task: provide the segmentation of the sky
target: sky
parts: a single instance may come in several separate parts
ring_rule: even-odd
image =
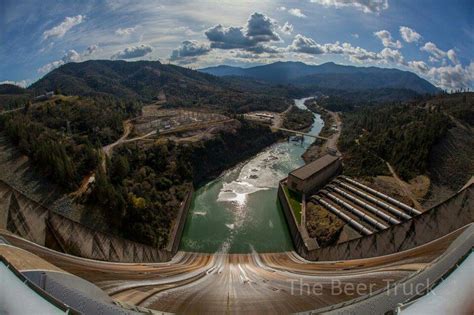
[[[116,0],[49,1],[0,0],[0,82],[28,86],[52,70],[68,62],[78,62],[94,59],[127,60],[158,60],[163,63],[171,63],[195,69],[222,64],[247,67],[281,61],[300,61],[310,64],[319,64],[331,61],[340,64],[397,68],[414,72],[437,86],[448,90],[474,87],[474,2],[470,0],[294,0],[287,1],[271,0],[174,0],[150,1]]]

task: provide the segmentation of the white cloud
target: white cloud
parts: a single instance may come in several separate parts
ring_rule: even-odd
[[[379,13],[389,7],[388,0],[311,0],[311,2],[320,4],[326,7],[333,7],[337,8],[348,7],[352,7],[362,11],[365,13]]]
[[[321,54],[325,53],[325,51],[322,46],[312,39],[304,36],[300,34],[297,34],[294,39],[291,45],[288,46],[288,50],[290,51],[309,54]]]
[[[355,47],[348,43],[344,43],[340,44],[339,42],[322,44],[318,43],[312,39],[299,34],[298,33],[293,41],[287,48],[288,51],[315,55],[326,54],[339,54],[348,56],[351,61],[359,63],[367,61],[379,61],[385,57],[377,53],[368,51],[360,47]],[[387,57],[390,55],[386,52]]]
[[[351,35],[351,36],[357,39],[359,38],[359,34],[355,33],[354,33],[352,34]]]
[[[211,49],[207,44],[200,43],[196,41],[187,41],[183,41],[179,47],[173,51],[169,59],[173,61],[178,60],[192,58],[203,55],[207,54]]]
[[[423,61],[410,61],[406,64],[408,64],[408,67],[416,71],[417,72],[425,74],[430,70],[430,67]]]
[[[439,60],[445,57],[446,57],[446,52],[445,52],[437,47],[434,43],[430,42],[426,42],[424,46],[419,49],[422,51],[423,51],[427,52],[432,55],[435,59]]]
[[[467,67],[463,67],[459,64],[454,66],[448,66],[434,67],[430,69],[428,73],[428,77],[439,86],[446,89],[450,89],[471,88],[474,86],[474,64],[472,61]]]
[[[115,32],[116,35],[121,36],[128,36],[135,32],[137,27],[135,26],[136,27],[122,28],[118,28]]]
[[[70,17],[66,17],[63,22],[62,22],[58,25],[50,29],[43,32],[43,40],[45,40],[51,37],[56,37],[61,38],[72,28],[77,25],[81,23],[85,20],[85,16],[81,15],[76,15],[78,16]]]
[[[10,80],[0,81],[0,85],[4,84],[8,84],[15,85],[20,87],[25,88],[28,86],[30,81],[28,80],[14,81]]]
[[[294,16],[301,18],[306,18],[307,16],[298,8],[292,8],[288,10],[288,13]]]
[[[394,41],[391,35],[391,33],[386,30],[381,30],[377,32],[374,32],[374,35],[380,39],[384,47],[398,48],[396,49],[398,49],[402,47],[402,45],[400,41],[398,40]]]
[[[406,26],[400,26],[400,34],[404,41],[408,43],[417,42],[422,38],[422,36],[414,30]]]
[[[115,53],[115,54],[110,57],[113,59],[132,59],[142,57],[152,52],[153,48],[152,47],[148,45],[143,44],[138,46],[133,46],[127,47],[124,49]]]
[[[289,35],[293,32],[293,28],[294,29],[292,24],[289,24],[289,22],[285,22],[285,24],[284,25],[280,27],[280,31],[285,34],[288,35]]]
[[[76,51],[72,49],[72,50],[67,51],[63,57],[59,60],[54,61],[45,65],[38,69],[39,74],[40,73],[47,73],[51,71],[56,68],[60,67],[60,66],[70,62],[77,62],[81,61],[81,55]]]
[[[263,47],[261,43],[280,41],[281,39],[276,31],[278,27],[277,23],[274,20],[263,14],[255,12],[249,18],[245,27],[225,27],[220,24],[210,28],[205,33],[206,36],[211,43],[211,48],[226,49],[243,49],[257,53],[263,51],[269,52],[268,47]]]
[[[276,9],[279,11],[286,11],[286,7],[285,6],[281,6]]]
[[[401,54],[399,50],[388,48],[384,48],[380,53],[380,55],[384,61],[388,63],[399,64],[404,64],[404,58],[402,54]]]
[[[77,62],[84,61],[85,57],[89,57],[95,53],[98,49],[98,45],[92,45],[86,48],[82,54],[73,49],[69,50],[65,53],[61,59],[52,62],[40,67],[37,71],[42,74],[47,73],[67,63],[72,62]]]
[[[449,60],[455,65],[459,64],[460,62],[455,51],[453,49],[449,49],[451,50],[448,50],[446,54]]]

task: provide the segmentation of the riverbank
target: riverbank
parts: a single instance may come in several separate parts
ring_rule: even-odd
[[[211,253],[215,252],[226,253],[277,252],[293,250],[293,243],[288,230],[288,224],[280,207],[277,196],[279,181],[287,176],[290,171],[305,164],[301,157],[314,139],[307,137],[303,142],[278,141],[267,147],[251,158],[222,173],[219,177],[198,188],[195,192],[183,234],[180,250],[186,251]],[[323,124],[318,114],[313,114],[313,124],[308,132],[315,135],[319,134]],[[304,103],[305,99],[294,100],[296,106],[306,110]]]
[[[338,113],[329,111],[323,108],[318,105],[316,99],[308,99],[305,103],[308,109],[315,113],[319,114],[324,123],[324,125],[319,135],[328,138],[328,140],[316,139],[302,156],[305,162],[308,163],[317,159],[326,153],[330,152],[338,154],[337,142],[340,136],[342,125],[342,121]]]

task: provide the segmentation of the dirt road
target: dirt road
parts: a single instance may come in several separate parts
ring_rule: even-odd
[[[422,206],[421,205],[413,195],[407,183],[401,179],[398,175],[395,170],[389,162],[385,161],[388,168],[393,177],[399,186],[408,198],[413,202],[414,206],[417,210],[424,211]]]

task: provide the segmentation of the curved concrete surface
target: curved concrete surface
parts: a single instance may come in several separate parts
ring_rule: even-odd
[[[381,293],[392,289],[401,284],[428,280],[428,286],[451,268],[473,245],[474,225],[471,224],[444,237],[413,249],[390,255],[364,259],[329,262],[308,262],[293,252],[270,254],[258,254],[212,255],[180,252],[168,263],[113,263],[80,258],[56,252],[5,232],[0,233],[9,243],[36,255],[48,262],[51,266],[89,281],[101,288],[114,300],[151,309],[175,313],[221,313],[228,312],[287,313],[304,312],[312,310],[345,313],[351,307],[365,314],[376,313],[382,309],[395,307],[397,303],[405,302],[411,296],[403,294],[390,295],[390,300],[380,299]],[[5,249],[9,245],[0,245],[0,254],[4,255]],[[31,266],[22,269],[32,270]]]

